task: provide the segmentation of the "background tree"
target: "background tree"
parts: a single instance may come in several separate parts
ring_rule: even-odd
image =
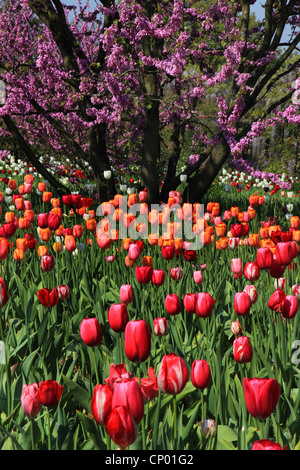
[[[0,38],[1,46],[0,77],[7,85],[7,101],[0,111],[4,131],[13,136],[26,156],[53,185],[60,186],[54,178],[50,179],[38,159],[39,149],[65,156],[81,167],[90,165],[98,183],[101,198],[110,197],[117,190],[114,177],[109,182],[109,195],[103,180],[103,170],[114,168],[115,174],[135,163],[140,167],[141,184],[148,188],[149,202],[165,201],[170,190],[176,188],[180,181],[180,168],[184,161],[190,201],[200,201],[224,163],[230,158],[240,168],[251,172],[255,171],[243,157],[253,138],[262,134],[267,127],[277,124],[299,124],[298,104],[291,101],[294,89],[290,88],[279,94],[275,92],[285,74],[297,74],[299,60],[295,54],[299,41],[299,4],[297,0],[283,1],[267,0],[265,4],[265,19],[261,23],[253,22],[250,0],[231,1],[155,0],[106,0],[91,6],[89,2],[78,2],[77,6],[67,6],[58,0],[4,0],[0,18]],[[289,41],[282,42],[284,28],[288,23],[292,27]],[[262,101],[267,103],[263,111],[259,105]]]

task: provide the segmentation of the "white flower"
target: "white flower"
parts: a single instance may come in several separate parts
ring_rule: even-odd
[[[103,172],[104,178],[108,180],[111,178],[112,172],[109,170],[107,170]]]
[[[186,174],[182,174],[181,176],[180,174],[180,181],[182,182],[186,182],[187,180],[187,175]]]

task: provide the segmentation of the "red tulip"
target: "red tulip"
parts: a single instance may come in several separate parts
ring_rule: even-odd
[[[41,267],[42,271],[49,272],[54,268],[55,264],[55,259],[53,255],[43,255],[41,258]]]
[[[203,281],[203,274],[201,270],[198,270],[193,272],[193,277],[194,281],[197,285],[201,285]]]
[[[29,385],[23,385],[21,397],[21,404],[24,412],[26,416],[30,419],[34,419],[40,411],[41,405],[39,397],[39,391],[37,383],[33,383]]]
[[[42,405],[48,407],[56,406],[58,403],[61,397],[64,386],[59,385],[55,380],[47,380],[39,383],[39,398]]]
[[[50,229],[55,231],[56,230],[60,227],[61,223],[61,218],[58,214],[50,213],[49,212],[48,219],[48,226]]]
[[[236,336],[238,336],[242,334],[242,328],[239,322],[238,321],[234,321],[232,322],[231,323],[231,332]]]
[[[5,282],[1,276],[0,278],[0,308],[2,308],[7,304],[8,300],[8,294],[7,289],[5,283]]]
[[[129,284],[125,284],[120,287],[120,299],[122,303],[128,304],[132,302],[134,297],[133,292],[132,286]]]
[[[174,258],[175,254],[175,246],[173,245],[163,245],[161,248],[161,252],[164,259],[168,260],[172,260]]]
[[[67,251],[72,252],[74,252],[76,249],[76,241],[73,235],[67,235],[64,240],[65,248],[66,246]]]
[[[298,300],[296,296],[292,295],[287,295],[282,305],[281,313],[282,317],[286,318],[287,319],[291,319],[295,317],[299,308]]]
[[[115,383],[121,380],[130,378],[131,377],[131,373],[127,372],[125,365],[125,364],[121,363],[116,365],[112,363],[110,366],[110,373],[109,378],[105,379],[105,383],[109,385],[113,390],[114,388]]]
[[[91,408],[92,414],[96,422],[101,426],[105,426],[108,416],[111,410],[112,402],[113,391],[109,385],[105,384],[97,384],[94,389],[93,395],[91,401]]]
[[[197,251],[195,250],[183,250],[183,254],[186,261],[192,262],[196,260],[197,256]]]
[[[159,390],[157,384],[157,379],[155,376],[154,368],[150,367],[148,369],[148,378],[142,377],[141,380],[141,388],[143,396],[145,402],[149,402],[156,398],[158,396]],[[134,378],[138,381],[138,377]]]
[[[124,341],[125,345],[125,351],[126,355],[130,361],[137,363],[143,362],[149,357],[151,350],[151,333],[146,321],[142,319],[143,320],[132,320],[127,323],[125,329]]]
[[[211,381],[211,372],[210,367],[206,360],[202,360],[198,359],[199,360],[195,360],[192,364],[191,373],[191,381],[194,386],[195,387],[199,389],[203,390],[208,387]]]
[[[153,269],[152,276],[152,283],[157,286],[161,286],[164,282],[165,278],[165,272],[161,269]]]
[[[212,312],[213,308],[215,304],[215,299],[208,293],[206,293],[200,292],[197,297],[196,312],[197,315],[203,318],[206,318],[210,316]]]
[[[144,399],[141,388],[138,382],[133,378],[128,378],[130,379],[125,379],[115,382],[113,391],[112,402],[112,408],[120,406],[127,407],[131,414],[134,420],[137,424],[141,421],[144,415]]]
[[[277,262],[282,266],[286,266],[290,264],[293,258],[293,253],[292,248],[289,242],[281,242],[276,245],[275,253]]]
[[[130,260],[136,261],[139,257],[141,253],[140,247],[135,243],[131,243],[129,246],[128,251],[128,256]]]
[[[46,213],[42,213],[38,214],[38,226],[41,228],[47,228],[48,226],[48,214]]]
[[[154,318],[153,323],[153,331],[156,336],[165,336],[168,330],[167,322],[166,318],[162,317],[164,318]]]
[[[44,307],[53,307],[57,304],[59,299],[58,294],[57,288],[51,290],[50,288],[43,288],[38,290],[37,295],[41,303]]]
[[[164,356],[161,363],[157,377],[157,381],[158,387],[162,392],[168,394],[175,395],[181,392],[184,388],[188,380],[189,374],[187,366],[183,358],[180,357],[173,353]]]
[[[165,307],[168,313],[173,316],[179,314],[181,311],[181,303],[179,298],[177,294],[173,293],[174,294],[168,294],[165,299]]]
[[[269,270],[270,277],[277,278],[277,279],[282,277],[285,270],[285,266],[282,266],[277,260],[276,255],[273,255],[273,262],[271,267]]]
[[[97,318],[87,318],[82,320],[80,327],[80,334],[83,341],[87,346],[91,347],[95,347],[101,344],[102,340],[102,331],[101,327]]]
[[[243,386],[246,404],[249,413],[254,417],[260,420],[265,420],[274,410],[278,402],[280,394],[280,387],[278,382],[276,379],[266,378],[244,378],[243,382]]]
[[[130,413],[127,407],[119,406],[115,406],[111,411],[108,416],[106,424],[107,433],[108,433],[114,443],[122,448],[125,448],[132,444],[137,438],[137,426]]]
[[[8,255],[10,251],[10,243],[6,238],[2,237],[0,237],[0,261],[2,261],[7,258]]]
[[[109,324],[113,331],[117,332],[118,333],[124,332],[126,326],[129,320],[129,318],[127,308],[125,303],[116,303],[111,305],[108,311],[108,320]]]
[[[272,310],[277,311],[275,312],[281,311],[285,300],[286,296],[285,292],[281,289],[276,289],[273,293],[269,299],[268,303],[268,307]]]
[[[183,304],[186,311],[190,314],[196,313],[196,308],[198,295],[195,293],[191,293],[189,294],[185,294],[183,300]]]
[[[135,271],[136,276],[137,280],[139,283],[144,285],[149,283],[151,281],[152,277],[153,268],[150,266],[136,266]]]
[[[234,340],[233,345],[233,354],[234,358],[238,363],[242,364],[247,363],[251,361],[253,357],[253,352],[250,340],[247,336],[239,336]]]
[[[263,440],[254,441],[253,445],[252,446],[252,450],[260,451],[263,450],[268,450],[273,451],[280,450],[286,450],[286,448],[284,449],[282,447],[279,443],[271,441],[267,439],[261,439]]]
[[[256,263],[260,269],[270,269],[272,265],[273,261],[273,254],[270,248],[268,247],[261,247],[263,248],[258,248],[257,253]]]
[[[241,315],[243,316],[247,315],[250,311],[252,303],[250,297],[247,293],[243,291],[244,292],[239,292],[235,294],[234,299],[234,309],[237,315]]]
[[[174,267],[170,269],[170,275],[173,280],[177,280],[176,281],[181,279],[183,275],[183,269],[180,267]]]

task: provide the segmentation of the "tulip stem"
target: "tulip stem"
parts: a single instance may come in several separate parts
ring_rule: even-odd
[[[146,450],[145,430],[145,424],[144,417],[143,415],[141,422],[142,430],[142,434],[143,450]],[[137,370],[138,382],[141,388],[141,374],[140,365],[138,362],[137,366]]]
[[[97,369],[96,360],[95,352],[95,348],[92,348],[93,352],[94,366],[96,377],[97,384],[99,384],[100,383]]]
[[[51,433],[50,416],[49,410],[47,407],[47,414],[48,430],[48,449],[50,452],[51,448]]]
[[[34,432],[33,431],[33,421],[31,418],[30,422],[30,426],[31,440],[31,446],[32,450],[35,450]]]
[[[173,395],[173,405],[174,423],[174,440],[173,449],[174,451],[177,447],[177,410],[176,395]]]
[[[120,362],[122,363],[124,362],[123,355],[123,351],[122,347],[123,349],[122,338],[121,333],[119,333],[119,341],[120,357]]]

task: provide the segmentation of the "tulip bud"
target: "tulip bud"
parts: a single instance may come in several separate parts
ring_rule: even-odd
[[[198,270],[193,272],[193,277],[194,281],[197,285],[201,285],[203,281],[203,274],[201,270]]]
[[[130,413],[127,407],[121,406],[115,406],[111,411],[108,416],[106,424],[107,433],[108,433],[114,443],[119,446],[123,449],[129,446],[136,440],[137,436],[137,426]]]
[[[97,423],[101,426],[105,426],[106,424],[107,418],[111,410],[112,402],[113,391],[112,391],[111,387],[106,384],[97,384],[94,389],[93,395],[91,401],[91,410],[94,418]]]
[[[243,316],[247,315],[250,311],[252,303],[250,297],[247,293],[243,291],[244,292],[239,292],[235,294],[234,299],[234,309],[237,315],[241,315]]]
[[[192,293],[190,294],[185,294],[183,300],[183,304],[186,311],[190,314],[196,313],[197,298],[198,298],[197,294],[196,293]]]
[[[181,303],[179,298],[177,294],[173,293],[174,294],[168,294],[165,299],[165,307],[168,313],[173,316],[179,314],[181,311]]]
[[[126,305],[125,303],[120,303],[118,304],[116,303],[111,305],[108,311],[108,320],[109,324],[113,331],[120,333],[124,331],[127,324],[129,320],[129,318]]]
[[[133,294],[133,290],[131,285],[129,284],[125,284],[127,285],[122,285],[120,288],[120,299],[122,303],[128,304],[132,302],[134,297]]]
[[[36,383],[32,383],[34,384],[26,385],[24,383],[21,396],[21,404],[24,412],[26,416],[30,419],[34,419],[40,411],[41,405],[39,397],[39,391],[38,386]]]
[[[196,312],[197,315],[203,318],[206,318],[210,316],[212,312],[213,308],[215,304],[215,299],[208,293],[206,293],[200,292],[197,297]]]
[[[205,419],[201,424],[201,434],[204,438],[209,437],[213,437],[216,435],[217,431],[217,429],[215,421],[211,419]]]
[[[151,350],[151,333],[149,328],[145,320],[134,320],[132,321],[128,321],[125,328],[124,342],[125,344],[125,351],[126,355],[130,361],[138,363],[143,362],[149,357]]]
[[[101,327],[97,318],[87,318],[82,320],[80,327],[80,334],[83,341],[86,345],[90,347],[94,347],[100,345],[102,341],[102,332]]]
[[[164,282],[165,278],[165,272],[161,269],[153,269],[152,276],[152,283],[157,286],[161,286]]]
[[[242,328],[239,322],[237,321],[233,321],[231,324],[231,332],[236,336],[238,336],[242,334]]]
[[[46,272],[51,272],[55,265],[55,259],[53,255],[43,255],[41,258],[41,269]]]
[[[280,387],[278,382],[276,379],[264,378],[243,378],[243,386],[246,404],[248,412],[254,417],[260,420],[264,420],[271,415],[275,408],[278,402],[280,394]]]
[[[168,330],[167,321],[164,317],[162,318],[154,318],[153,325],[153,331],[156,336],[165,336]]]
[[[234,340],[233,345],[233,354],[236,361],[241,364],[250,362],[252,360],[253,356],[253,352],[251,344],[249,338],[246,336],[239,336]]]
[[[39,398],[42,405],[48,407],[56,406],[58,403],[61,397],[64,386],[59,385],[55,380],[47,380],[39,383]]]
[[[173,280],[177,280],[176,281],[181,279],[183,275],[183,269],[180,267],[174,267],[170,269],[170,275]]]
[[[157,381],[158,387],[162,392],[168,394],[175,395],[181,392],[184,388],[188,380],[189,375],[187,366],[183,358],[182,358],[172,353],[164,356],[161,363],[157,377]]]
[[[199,360],[195,360],[192,364],[191,373],[191,381],[194,386],[195,387],[199,389],[203,390],[209,386],[211,379],[211,372],[210,367],[206,360],[202,360],[198,359]]]

